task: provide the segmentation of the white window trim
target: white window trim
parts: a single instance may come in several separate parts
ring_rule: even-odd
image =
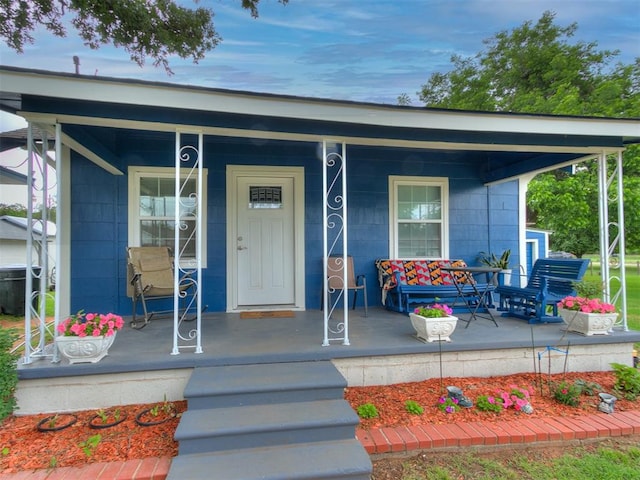
[[[151,176],[156,177],[175,178],[175,167],[153,167],[131,166],[128,169],[128,245],[134,247],[140,246],[140,234],[139,199],[140,193],[139,189],[141,177],[147,177]],[[201,230],[202,228],[202,267],[206,269],[207,263],[207,186],[207,169],[203,167],[203,181],[202,204],[203,206]],[[181,175],[185,177],[189,174],[190,169],[181,169]]]
[[[397,226],[398,222],[397,201],[397,187],[401,185],[436,186],[441,188],[442,196],[442,231],[441,258],[445,259],[449,259],[449,179],[445,177],[400,176],[389,176],[389,258],[398,259],[402,259],[398,255]]]

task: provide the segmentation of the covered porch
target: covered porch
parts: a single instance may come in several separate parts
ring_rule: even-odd
[[[202,354],[171,355],[173,318],[157,317],[143,330],[135,330],[127,327],[120,331],[106,358],[95,364],[53,363],[44,357],[19,366],[18,414],[71,411],[125,404],[182,399],[184,388],[195,367],[331,360],[351,386],[392,384],[440,377],[481,377],[526,372],[598,371],[609,369],[611,361],[631,365],[633,344],[640,341],[640,332],[615,330],[608,335],[586,336],[566,332],[563,324],[530,325],[519,319],[497,316],[498,328],[489,320],[481,318],[471,321],[467,329],[466,322],[459,321],[450,343],[424,343],[416,339],[408,316],[373,306],[365,318],[361,308],[349,311],[352,345],[335,344],[322,347],[323,313],[316,309],[295,312],[292,318],[241,318],[239,313],[206,313],[202,315]]]

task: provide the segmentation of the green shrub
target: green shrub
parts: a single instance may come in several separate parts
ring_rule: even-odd
[[[633,401],[640,395],[640,370],[629,366],[617,363],[610,363],[613,369],[616,377],[616,381],[614,385],[614,389],[617,394],[623,396],[627,399]]]
[[[503,409],[503,402],[500,397],[481,395],[476,399],[476,406],[478,410],[488,412],[500,413]]]
[[[5,329],[0,326],[0,421],[12,414],[16,407],[15,390],[18,382],[17,369],[17,361],[20,355],[11,352],[13,345],[18,337],[16,331],[12,329]]]
[[[589,396],[593,396],[597,393],[603,390],[602,386],[597,383],[593,382],[589,382],[581,379],[576,379],[575,383],[581,390],[582,393]]]
[[[379,416],[377,408],[371,403],[367,403],[357,407],[357,412],[360,417],[366,419],[375,418]]]
[[[579,398],[582,392],[580,387],[576,384],[571,384],[567,382],[563,381],[553,387],[553,398],[560,403],[570,406],[574,407],[579,405]]]
[[[424,410],[422,406],[415,401],[411,400],[407,400],[405,403],[405,408],[407,412],[412,414],[419,415],[423,414]]]

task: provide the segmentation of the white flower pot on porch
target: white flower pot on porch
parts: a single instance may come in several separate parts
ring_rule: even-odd
[[[510,269],[502,269],[498,274],[498,284],[501,286],[511,286],[512,270]]]
[[[617,313],[587,313],[578,311],[563,309],[558,309],[559,314],[568,326],[567,331],[580,333],[587,336],[598,335],[608,335],[613,326],[618,315]]]
[[[116,334],[109,336],[89,336],[85,337],[69,336],[57,336],[55,339],[56,344],[62,356],[68,359],[71,364],[80,363],[96,363],[106,356],[110,347],[113,344]]]
[[[417,338],[425,342],[444,341],[449,342],[451,341],[450,336],[456,328],[458,318],[454,316],[449,316],[437,318],[432,318],[426,317],[413,313],[409,313],[412,325],[416,332]]]

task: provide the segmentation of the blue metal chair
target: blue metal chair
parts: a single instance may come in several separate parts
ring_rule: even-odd
[[[542,323],[559,323],[563,321],[558,315],[557,304],[563,297],[576,295],[574,284],[582,279],[587,270],[589,263],[589,259],[553,259],[545,258],[536,260],[525,287],[499,285],[495,292],[500,295],[500,303],[506,306],[507,311],[502,313],[502,317],[514,317],[527,320],[529,324]]]

